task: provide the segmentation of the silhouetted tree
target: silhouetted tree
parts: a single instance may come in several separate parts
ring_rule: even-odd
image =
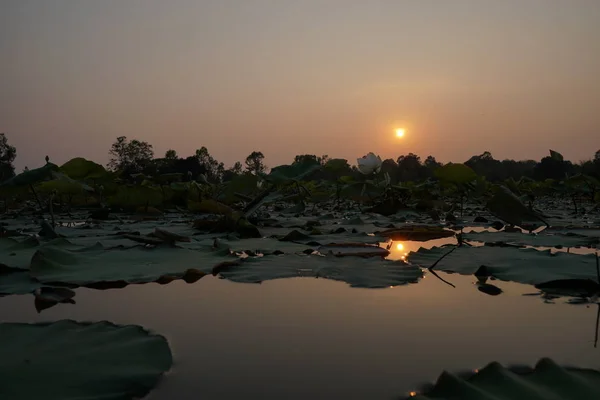
[[[0,182],[4,181],[11,178],[15,175],[13,162],[16,157],[16,148],[8,144],[7,138],[4,133],[0,133]]]
[[[398,165],[393,159],[385,159],[382,163],[380,173],[384,175],[387,173],[390,177],[390,179],[393,184],[397,184],[399,181],[399,174],[400,176]]]
[[[425,176],[425,172],[423,169],[423,165],[421,164],[420,157],[412,153],[407,154],[409,155],[398,157],[397,161],[399,176],[400,181],[417,181]]]
[[[137,140],[135,139],[129,142],[125,136],[117,137],[116,141],[112,146],[109,152],[111,157],[108,166],[112,170],[120,170],[127,174],[137,173],[142,171],[150,162],[153,158],[154,154],[152,146],[146,142]]]
[[[204,167],[205,171],[204,173],[209,181],[218,182],[222,180],[223,175],[225,171],[224,164],[221,162],[219,162],[210,155],[206,147],[202,146],[200,149],[196,150],[196,157],[200,165]]]
[[[249,172],[256,174],[260,172],[265,172],[267,167],[263,164],[264,156],[262,152],[253,151],[245,160],[246,168]]]
[[[165,156],[164,158],[167,160],[174,160],[178,159],[178,158],[177,154],[175,150],[170,149],[166,151]]]
[[[565,161],[551,155],[543,158],[534,168],[534,178],[538,180],[552,179],[559,180],[563,179],[574,172],[573,164],[569,161]]]
[[[237,161],[232,167],[224,171],[223,177],[223,181],[226,182],[231,180],[237,176],[241,175],[243,172],[243,168],[241,162]]]

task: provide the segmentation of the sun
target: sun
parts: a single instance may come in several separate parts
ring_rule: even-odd
[[[397,138],[398,137],[403,137],[405,134],[405,129],[401,128],[399,128],[395,130]]]

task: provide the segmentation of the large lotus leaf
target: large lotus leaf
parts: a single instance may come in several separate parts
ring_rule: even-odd
[[[534,249],[496,246],[469,247],[465,246],[458,248],[437,264],[435,269],[469,275],[474,274],[481,266],[485,266],[492,276],[505,281],[511,281],[534,285],[540,283],[560,279],[590,279],[597,280],[595,254],[579,255],[560,252],[552,254],[550,250],[540,251]],[[429,267],[451,250],[448,246],[443,247],[434,247],[430,249],[421,248],[416,252],[410,252],[407,257],[408,261],[412,264],[424,267]]]
[[[477,175],[471,168],[464,164],[453,163],[449,163],[435,170],[435,176],[441,181],[447,183],[457,184],[457,185],[469,183],[476,179],[477,179]]]
[[[81,184],[66,181],[62,180],[52,180],[43,182],[38,185],[38,192],[48,194],[55,190],[58,194],[71,195],[76,195],[84,193],[84,190]]]
[[[120,186],[116,194],[108,199],[109,204],[112,206],[130,208],[149,206],[156,206],[161,204],[163,200],[161,191],[150,186],[136,185],[129,185],[127,186]]]
[[[30,265],[31,258],[38,249],[44,246],[51,246],[61,248],[75,249],[79,247],[65,239],[59,238],[43,243],[34,237],[28,237],[23,240],[18,240],[11,238],[0,238],[0,269],[5,268],[24,270],[28,270]]]
[[[315,249],[319,246],[312,246],[291,242],[285,242],[272,238],[252,238],[239,240],[231,239],[218,239],[219,248],[227,248],[234,252],[253,252],[265,254],[271,254],[275,252],[292,253],[299,253],[309,249]],[[209,244],[210,240],[204,243]]]
[[[496,243],[500,242],[525,246],[542,247],[591,247],[598,244],[598,239],[578,235],[552,234],[542,232],[538,234],[530,234],[518,232],[507,232],[503,231],[497,232],[491,232],[486,231],[482,232],[468,232],[463,235],[464,240],[491,243]]]
[[[257,191],[257,183],[259,179],[257,176],[249,173],[245,173],[237,176],[227,183],[226,187],[223,194],[223,200],[229,202],[236,201],[240,201],[235,195],[236,193],[240,193],[245,195],[249,195]]]
[[[32,185],[43,181],[51,177],[53,171],[57,171],[60,169],[56,164],[48,163],[42,167],[35,169],[25,171],[19,174],[4,182],[0,183],[0,187],[4,187],[25,186]]]
[[[309,178],[315,172],[322,168],[321,164],[307,163],[297,163],[299,164],[283,165],[273,168],[268,175],[264,175],[265,180],[278,184],[288,183],[293,181],[297,181]]]
[[[248,283],[259,283],[265,281],[284,278],[303,277],[323,278],[346,282],[352,287],[369,288],[383,288],[417,282],[423,274],[421,269],[407,264],[401,261],[384,260],[380,258],[367,258],[351,257],[287,255],[283,256],[268,256],[242,260],[241,264],[219,271],[221,277],[237,282]]]
[[[68,319],[56,322],[31,324],[21,323],[0,323],[0,399],[88,400],[116,400],[142,398],[155,387],[163,373],[169,370],[172,364],[172,354],[165,338],[134,325],[119,326],[108,322],[80,323]]]
[[[561,162],[565,161],[563,155],[558,152],[557,152],[553,150],[549,150],[550,154],[550,156],[553,160]]]
[[[372,182],[366,181],[368,182],[356,182],[345,185],[340,192],[341,197],[349,199],[360,202],[363,202],[375,199],[382,195],[384,191],[383,187],[376,185]]]
[[[547,229],[548,232],[559,233],[573,235],[579,235],[599,239],[600,237],[600,228],[570,227],[572,228],[566,227],[552,227]]]
[[[0,296],[33,293],[34,291],[42,286],[40,282],[32,279],[28,271],[14,271],[0,274]]]
[[[420,225],[406,225],[406,226],[384,230],[378,233],[380,235],[393,240],[406,241],[417,241],[421,242],[438,239],[446,238],[455,236],[455,232],[438,226]]]
[[[154,248],[147,248],[140,246],[126,248],[104,249],[100,244],[80,250],[73,251],[51,246],[44,246],[35,253],[31,261],[31,275],[40,282],[84,286],[92,286],[96,284],[110,285],[136,283],[146,283],[168,278],[177,279],[182,278],[191,270],[198,274],[210,272],[214,266],[231,258],[223,256],[229,252],[219,251],[204,251],[181,248],[161,246]]]
[[[103,166],[92,161],[87,160],[84,158],[78,157],[70,160],[60,167],[60,171],[69,177],[76,180],[97,179],[101,179],[107,176],[109,174]]]
[[[510,190],[503,186],[496,186],[495,188],[496,192],[487,204],[487,208],[492,214],[506,222],[511,224],[521,226],[524,222],[531,221],[540,221],[545,222],[537,212],[531,210],[521,202],[521,200],[513,194]]]
[[[506,368],[496,362],[491,363],[476,373],[466,377],[444,372],[440,376],[434,386],[422,394],[412,394],[409,400],[558,400],[572,400],[595,399],[600,398],[600,372],[596,370],[571,367],[561,367],[551,360],[546,358],[540,360],[534,368]]]

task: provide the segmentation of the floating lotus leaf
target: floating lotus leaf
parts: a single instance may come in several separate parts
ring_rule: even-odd
[[[415,400],[539,400],[576,400],[600,398],[600,372],[596,370],[571,367],[561,367],[547,357],[540,360],[534,368],[520,367],[506,368],[496,362],[491,363],[476,373],[456,375],[448,372],[443,372],[433,387],[424,390],[423,394],[416,394],[406,399]]]
[[[11,238],[0,238],[0,270],[4,268],[23,270],[29,270],[31,258],[38,249],[44,246],[51,246],[59,248],[63,248],[76,249],[80,247],[63,238],[54,239],[48,242],[40,242],[36,237],[28,237],[22,240],[18,240]]]
[[[423,276],[422,269],[407,264],[401,261],[382,260],[381,258],[369,258],[351,257],[284,255],[286,256],[270,256],[246,259],[238,265],[233,265],[228,268],[219,270],[219,276],[236,282],[249,283],[256,283],[276,279],[299,277],[308,277],[329,279],[346,282],[352,287],[369,288],[383,288],[417,282]]]
[[[398,228],[394,228],[378,232],[379,235],[398,241],[416,241],[420,242],[451,237],[455,236],[455,232],[450,230],[444,229],[443,227],[424,225],[409,225]]]
[[[107,322],[81,323],[69,320],[62,320],[57,322],[32,324],[20,323],[0,323],[0,399],[90,400],[118,400],[144,397],[155,387],[163,373],[171,368],[172,356],[168,343],[164,337],[151,333],[139,326],[132,325],[120,326]]]
[[[562,279],[597,279],[596,268],[596,258],[593,254],[579,255],[560,252],[552,254],[550,250],[542,251],[512,247],[491,246],[475,247],[465,246],[458,248],[438,263],[435,269],[469,275],[474,274],[481,266],[485,266],[492,276],[502,280],[518,282],[533,285],[551,280]],[[428,248],[421,248],[416,252],[410,252],[407,257],[410,263],[424,267],[429,267],[451,250],[450,246]]]
[[[544,231],[538,234],[533,234],[517,232],[507,232],[503,231],[497,232],[492,232],[485,231],[481,232],[468,232],[463,235],[464,240],[491,243],[496,243],[500,242],[525,246],[542,247],[587,247],[594,246],[598,243],[598,239],[579,235],[569,235],[558,233],[554,234],[548,233]]]
[[[164,246],[153,248],[147,248],[140,246],[125,248],[106,249],[99,245],[74,251],[52,246],[44,246],[35,253],[31,261],[31,275],[40,282],[81,286],[88,286],[105,285],[110,286],[125,285],[131,283],[145,283],[166,280],[183,279],[189,274],[203,274],[211,271],[216,264],[228,260],[225,256],[229,252],[205,251]]]

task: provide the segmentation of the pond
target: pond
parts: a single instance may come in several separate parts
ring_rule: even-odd
[[[600,353],[595,347],[598,304],[569,304],[562,298],[551,300],[544,299],[533,286],[497,280],[490,282],[504,291],[501,295],[491,296],[478,290],[475,276],[438,272],[439,276],[455,285],[451,287],[427,272],[419,282],[381,289],[354,288],[343,282],[316,278],[297,278],[270,280],[260,284],[238,283],[208,275],[191,284],[178,280],[165,285],[154,283],[128,286],[122,289],[97,290],[85,288],[76,289],[75,304],[61,304],[38,313],[31,294],[0,297],[0,320],[4,322],[31,322],[67,319],[141,325],[166,337],[173,352],[174,366],[150,394],[149,399],[235,399],[242,398],[278,399],[337,398],[366,399],[388,399],[401,398],[425,383],[433,383],[442,371],[476,370],[491,362],[534,365],[541,357],[549,357],[558,363],[594,368],[600,367]],[[425,244],[413,242],[393,243],[390,258],[398,259],[422,246],[429,247],[449,242],[444,239]]]

